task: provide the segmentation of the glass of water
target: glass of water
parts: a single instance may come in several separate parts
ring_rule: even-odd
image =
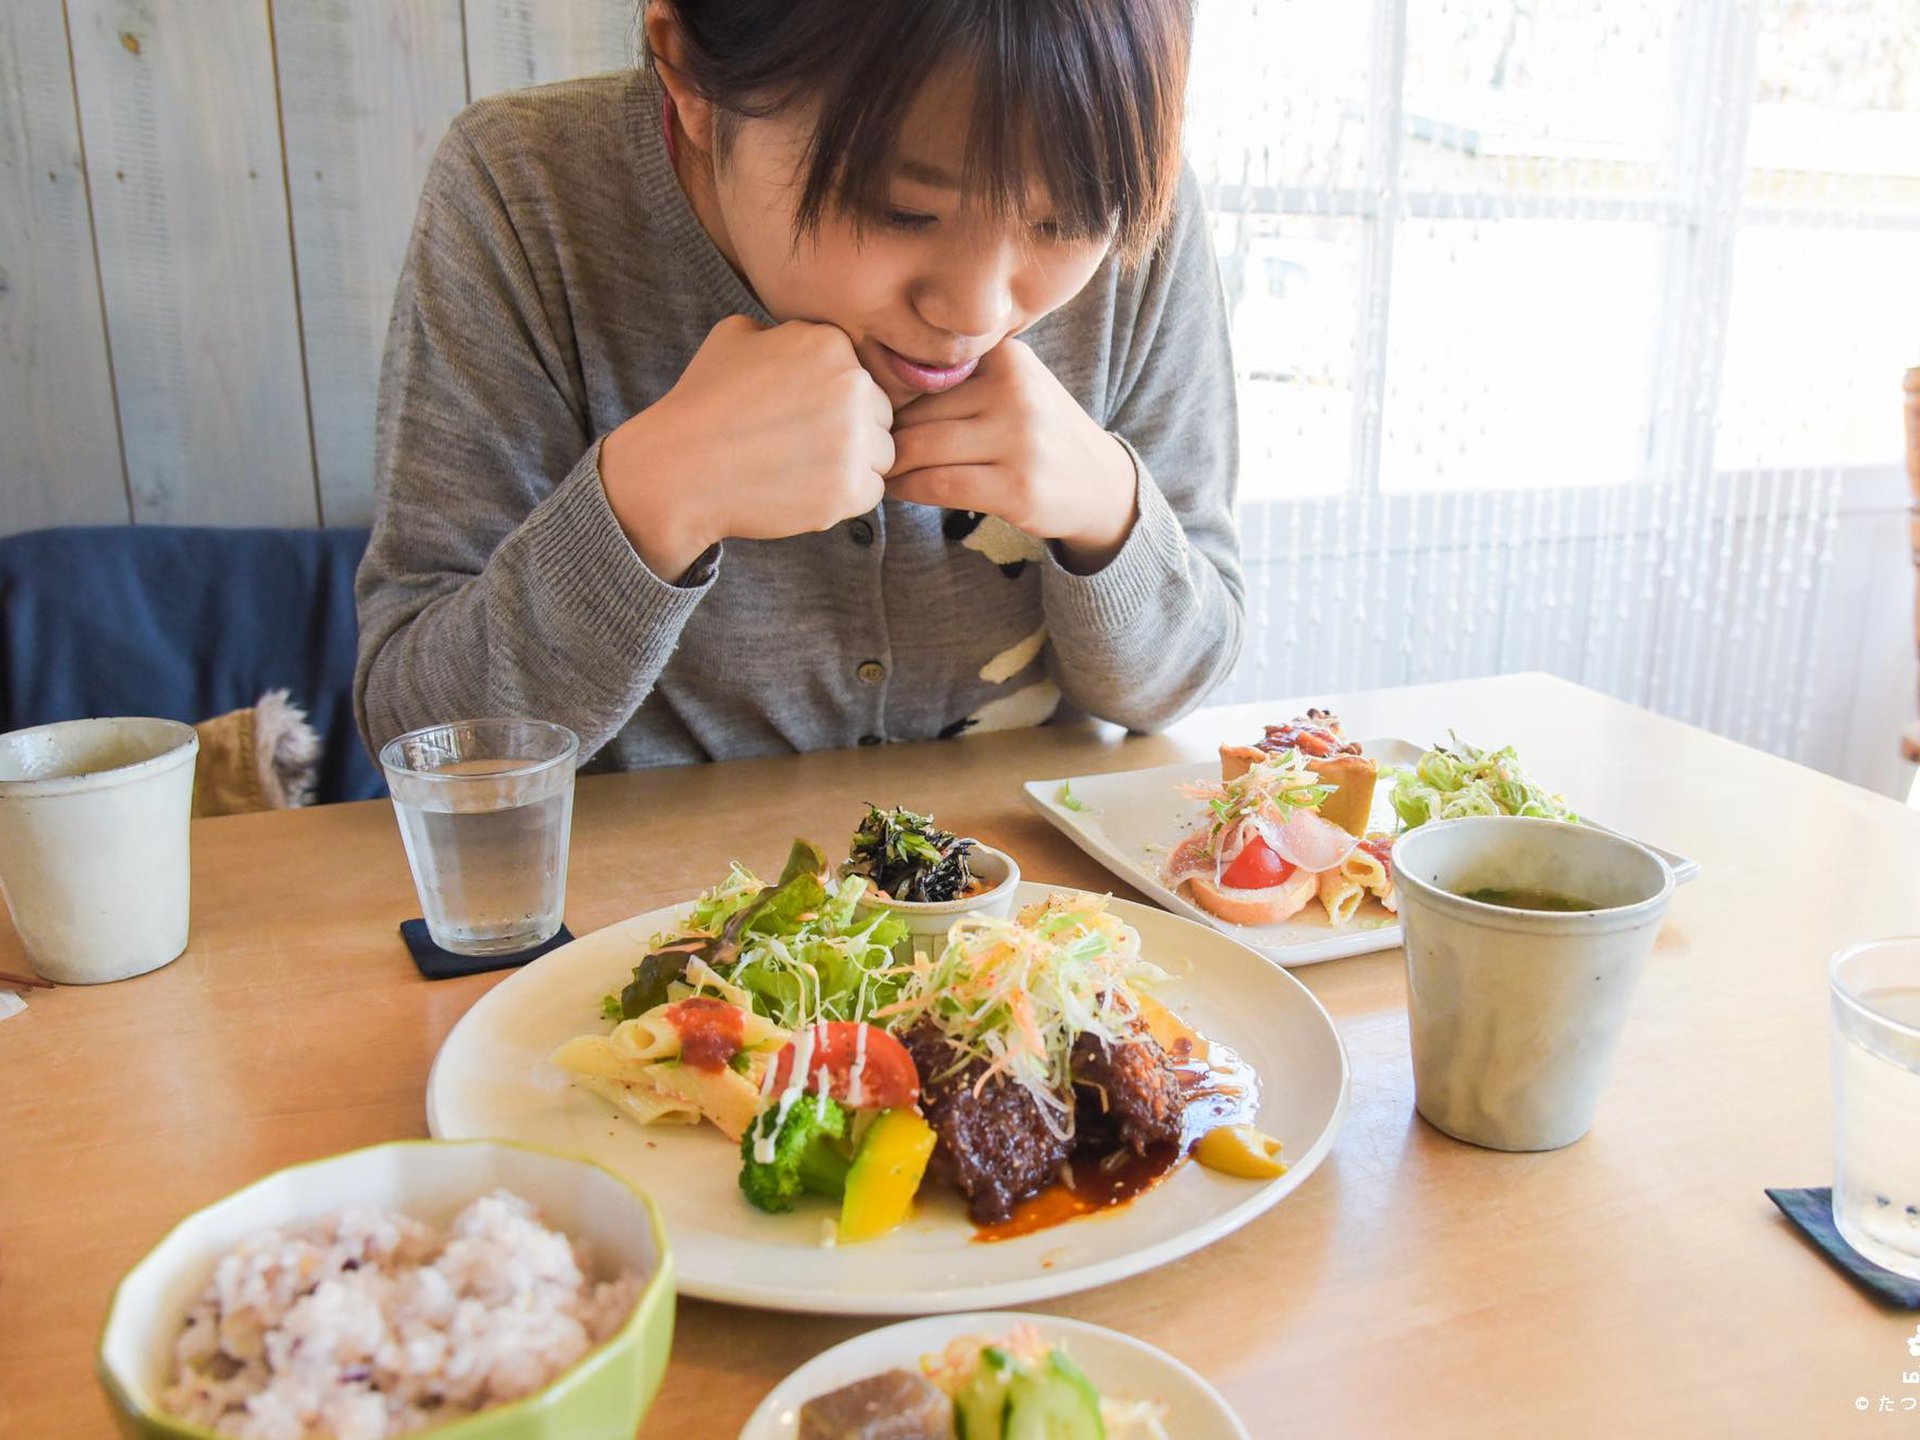
[[[380,753],[429,934],[438,946],[457,955],[482,956],[512,953],[550,940],[562,923],[578,736],[564,726],[540,720],[501,718],[460,721],[418,729],[388,742]]]
[[[1863,1256],[1903,1276],[1920,1279],[1920,935],[1866,942],[1838,952],[1830,963],[1834,1045],[1835,1167],[1832,1210],[1839,1233]]]

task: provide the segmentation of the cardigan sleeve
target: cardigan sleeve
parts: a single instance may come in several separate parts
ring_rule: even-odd
[[[1236,663],[1245,633],[1245,599],[1234,510],[1237,479],[1237,419],[1228,328],[1214,253],[1196,181],[1187,173],[1169,232],[1140,277],[1133,320],[1114,370],[1118,392],[1107,426],[1127,447],[1136,467],[1137,519],[1116,557],[1092,575],[1075,575],[1048,553],[1042,587],[1052,672],[1067,697],[1090,713],[1137,730],[1160,729],[1197,705]]]
[[[610,507],[598,469],[599,438],[588,433],[587,409],[542,295],[530,246],[479,151],[457,122],[434,159],[397,292],[380,380],[374,529],[355,584],[361,635],[355,683],[356,717],[369,747],[417,726],[478,715],[515,714],[560,721],[580,734],[583,758],[604,746],[644,701],[716,571],[712,553],[679,585],[658,579],[633,551]]]

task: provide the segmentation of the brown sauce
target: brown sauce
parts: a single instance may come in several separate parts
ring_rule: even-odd
[[[974,1239],[983,1242],[995,1242],[1030,1234],[1079,1217],[1118,1207],[1154,1186],[1175,1168],[1184,1153],[1180,1147],[1169,1144],[1152,1146],[1144,1157],[1124,1149],[1116,1153],[1119,1162],[1110,1166],[1103,1162],[1113,1158],[1079,1150],[1073,1155],[1068,1168],[1072,1184],[1060,1180],[1018,1204],[1009,1220],[976,1228]]]
[[[1072,1155],[1066,1177],[1018,1204],[1009,1220],[975,1228],[976,1241],[995,1242],[1023,1236],[1087,1215],[1117,1208],[1154,1187],[1177,1167],[1202,1135],[1218,1127],[1252,1122],[1259,1100],[1258,1080],[1252,1068],[1230,1048],[1204,1039],[1158,1002],[1142,996],[1141,1010],[1149,1031],[1171,1058],[1185,1101],[1181,1143],[1150,1146],[1144,1156],[1125,1149],[1105,1154],[1082,1149]]]

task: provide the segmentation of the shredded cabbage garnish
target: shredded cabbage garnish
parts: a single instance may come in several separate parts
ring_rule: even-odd
[[[983,1334],[969,1334],[954,1338],[941,1353],[922,1355],[919,1366],[926,1378],[951,1397],[958,1396],[982,1362],[982,1352],[990,1346],[999,1349],[1018,1364],[1037,1364],[1044,1360],[1052,1348],[1035,1325],[1019,1324],[1012,1327],[999,1340]]]
[[[1107,911],[1107,896],[1056,894],[1027,906],[1012,919],[976,914],[956,920],[938,957],[916,954],[897,1001],[873,1013],[896,1031],[922,1018],[932,1021],[961,1053],[956,1067],[975,1057],[987,1065],[977,1084],[1001,1074],[1026,1089],[1053,1135],[1070,1139],[1074,1125],[1070,1057],[1075,1038],[1086,1032],[1114,1045],[1132,1038],[1141,1020],[1133,984],[1164,980],[1166,972],[1141,958],[1139,933]]]
[[[1231,864],[1254,835],[1276,830],[1301,810],[1314,810],[1337,789],[1309,768],[1309,757],[1296,749],[1281,750],[1254,764],[1242,775],[1230,781],[1186,784],[1179,787],[1183,795],[1204,801],[1208,811],[1207,852],[1214,857],[1219,867]]]
[[[1391,803],[1404,829],[1412,829],[1430,820],[1482,815],[1531,816],[1579,823],[1578,815],[1528,777],[1511,745],[1490,751],[1468,744],[1449,732],[1450,746],[1428,749],[1412,769],[1400,768],[1392,771]]]
[[[1101,1417],[1107,1440],[1170,1440],[1164,1422],[1169,1409],[1164,1403],[1145,1400],[1117,1400],[1102,1394],[1100,1398]]]
[[[712,965],[696,957],[667,989],[671,999],[698,993],[715,994],[736,1005],[748,1005],[783,1029],[797,1031],[826,1020],[862,1021],[898,997],[906,969],[895,962],[893,947],[905,937],[905,924],[887,909],[858,913],[869,883],[856,875],[839,880],[827,873],[799,873],[773,889],[736,862],[725,878],[698,897],[682,930],[655,936],[648,949],[655,951],[684,939],[720,936],[733,916],[764,897],[765,902],[739,933],[737,954]]]

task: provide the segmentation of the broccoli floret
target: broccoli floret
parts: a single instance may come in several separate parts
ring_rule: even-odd
[[[784,1123],[780,1123],[778,1106],[769,1109],[746,1130],[741,1147],[743,1164],[738,1183],[749,1201],[766,1212],[791,1211],[794,1199],[805,1192],[839,1200],[843,1195],[851,1158],[846,1149],[851,1119],[846,1109],[830,1099],[809,1094],[789,1106]],[[762,1135],[773,1132],[773,1158],[766,1163],[756,1159],[755,1152]]]

